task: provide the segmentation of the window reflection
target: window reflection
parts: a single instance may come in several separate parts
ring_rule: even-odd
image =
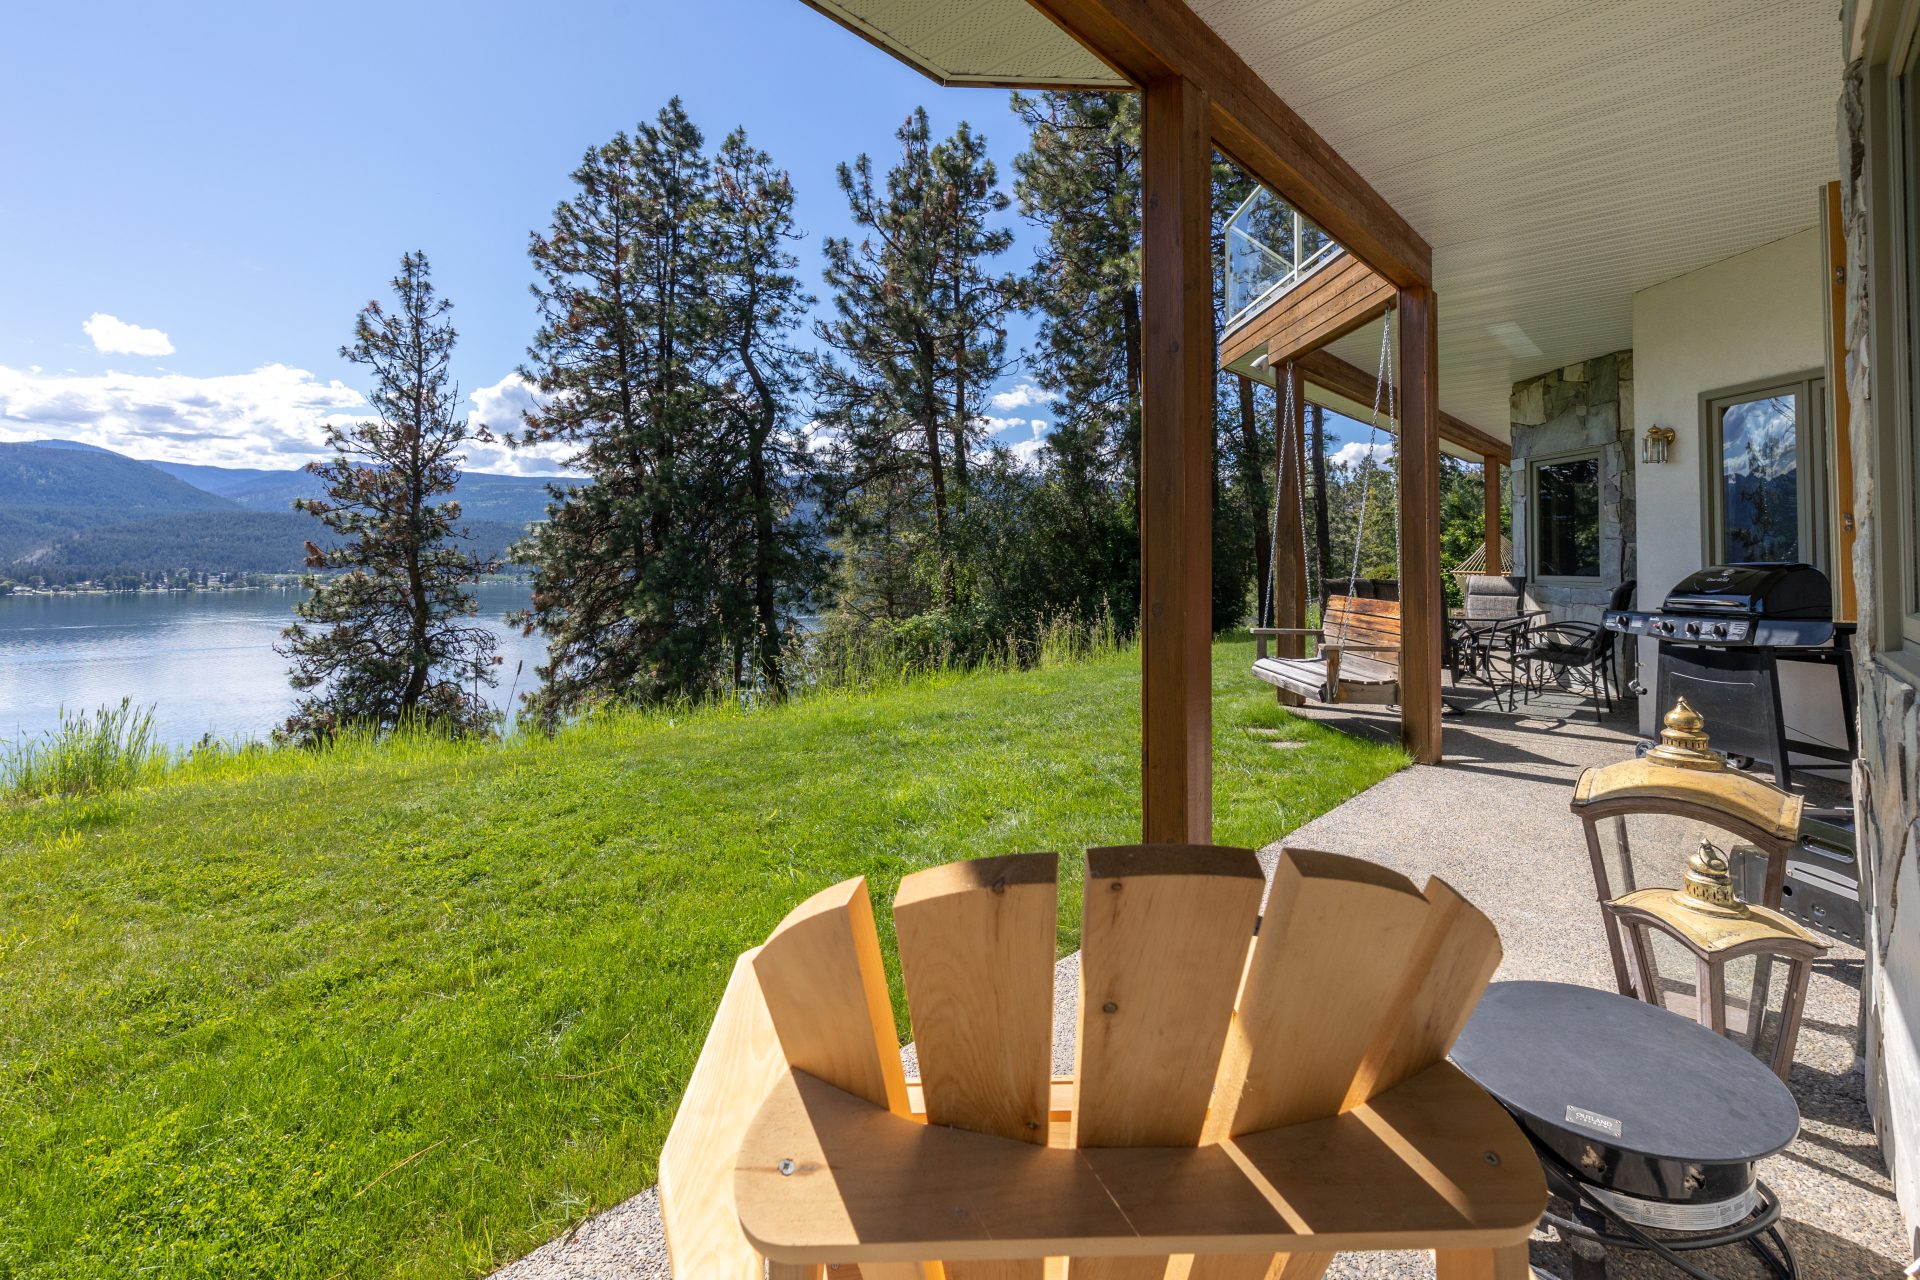
[[[1798,395],[1788,393],[1730,404],[1723,413],[1721,439],[1722,504],[1724,533],[1724,561],[1799,561],[1799,474],[1797,441]]]
[[[1600,577],[1599,458],[1591,456],[1535,466],[1535,504],[1538,547],[1535,572],[1544,577],[1578,577],[1595,578]]]

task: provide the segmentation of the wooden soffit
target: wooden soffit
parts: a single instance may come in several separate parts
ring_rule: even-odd
[[[1351,255],[1342,254],[1270,301],[1268,305],[1228,331],[1221,340],[1219,358],[1222,369],[1264,348],[1272,363],[1279,363],[1325,345],[1360,328],[1383,315],[1398,295],[1394,286]]]
[[[1130,82],[1024,0],[816,0],[802,2],[944,86],[1112,90],[1133,88]]]

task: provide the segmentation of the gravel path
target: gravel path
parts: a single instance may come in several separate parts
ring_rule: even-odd
[[[1495,920],[1506,948],[1498,978],[1538,978],[1612,987],[1580,825],[1566,809],[1572,783],[1582,767],[1623,758],[1631,750],[1632,723],[1624,714],[1597,726],[1588,712],[1571,720],[1473,715],[1447,721],[1447,765],[1408,769],[1288,836],[1288,845],[1362,856],[1398,869],[1420,882],[1432,874],[1447,880]],[[1760,1175],[1784,1200],[1784,1223],[1805,1280],[1889,1280],[1902,1274],[1905,1238],[1868,1116],[1854,1046],[1862,965],[1860,953],[1837,945],[1815,972],[1790,1085],[1803,1112],[1802,1134],[1786,1152],[1763,1163]],[[655,1191],[650,1188],[496,1273],[497,1280],[667,1280],[669,1274]],[[1434,1274],[1424,1254],[1342,1255],[1327,1274],[1340,1280],[1397,1280]],[[1078,955],[1061,960],[1056,972],[1055,1071],[1071,1071]],[[1311,707],[1302,713],[1353,732],[1394,737],[1396,722],[1386,714]],[[1765,1273],[1743,1251],[1721,1250],[1697,1260],[1728,1280],[1764,1280]],[[1541,1275],[1567,1275],[1565,1246],[1538,1234],[1532,1258]],[[1612,1258],[1615,1277],[1674,1277],[1678,1273],[1639,1254]],[[1280,847],[1262,851],[1270,875]],[[902,1055],[915,1074],[912,1045]]]

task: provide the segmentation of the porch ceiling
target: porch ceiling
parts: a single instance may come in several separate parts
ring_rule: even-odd
[[[1640,290],[1817,223],[1820,184],[1838,175],[1834,112],[1844,67],[1834,6],[1814,0],[1620,0],[1601,6],[1581,0],[1190,0],[1191,6],[1431,243],[1438,307],[1442,407],[1491,433],[1505,435],[1513,381],[1631,345],[1631,297]],[[1347,360],[1371,369],[1378,352],[1377,328],[1334,344]]]
[[[1189,5],[1430,243],[1439,305],[1440,404],[1490,434],[1506,435],[1513,381],[1630,345],[1633,293],[1816,224],[1820,184],[1838,175],[1834,114],[1844,63],[1834,5],[1814,0],[1451,0],[1188,0]],[[806,0],[944,83],[1117,86],[1124,82],[1024,0]],[[1372,368],[1378,333],[1362,330],[1332,347],[1349,362]]]

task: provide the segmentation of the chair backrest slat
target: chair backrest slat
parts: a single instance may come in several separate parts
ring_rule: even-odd
[[[1432,877],[1423,892],[1431,907],[1402,983],[1384,1002],[1385,1012],[1376,1025],[1373,1042],[1345,1100],[1345,1108],[1355,1107],[1445,1059],[1501,961],[1502,948],[1493,922],[1443,881]]]
[[[1212,846],[1146,845],[1090,849],[1087,854],[1076,1055],[1075,1146],[1192,1146],[1202,1138],[1214,1077],[1248,952],[1265,880],[1252,850]],[[1168,1258],[1075,1258],[1067,1273],[1079,1280],[1161,1280]]]
[[[867,886],[862,876],[818,892],[788,915],[756,955],[753,968],[788,1065],[903,1116],[909,1113],[898,1035],[895,1029]]]
[[[1337,1114],[1375,1041],[1383,998],[1404,984],[1432,907],[1404,876],[1367,862],[1331,854],[1289,850],[1281,857],[1223,1057],[1207,1136],[1214,1140]]]
[[[1057,855],[1044,852],[948,864],[904,877],[893,904],[896,930],[928,1122],[1043,1145],[1047,1143],[1052,1054],[1053,973],[1057,917]]]
[[[1088,850],[1078,1024],[1074,1143],[1080,1147],[1190,1145],[1199,1141],[1264,885],[1256,854],[1249,850],[1207,846],[1146,845]]]
[[[1335,596],[1328,600],[1322,630],[1329,643],[1351,645],[1396,647],[1401,643],[1402,629],[1399,601]],[[1390,653],[1368,653],[1370,658],[1383,662],[1397,664],[1397,654]]]

